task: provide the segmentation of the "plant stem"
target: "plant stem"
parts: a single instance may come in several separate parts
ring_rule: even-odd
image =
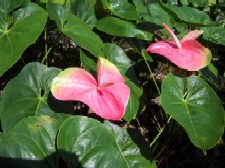
[[[144,53],[143,52],[142,50],[142,54],[141,54],[144,59],[146,64],[151,76],[156,87],[157,91],[160,97],[161,92],[160,94],[160,90],[157,83],[153,73],[148,63]]]
[[[164,130],[165,128],[169,123],[172,117],[170,116],[167,121],[165,125],[161,128],[159,132],[152,142],[150,144],[150,149],[153,145],[157,140]]]
[[[48,55],[52,48],[49,48],[48,50],[47,39],[47,33],[46,28],[44,32],[45,46],[45,53],[44,58],[43,58],[41,63],[43,64],[45,60],[46,60],[47,60]],[[46,65],[47,65],[47,61],[46,61]]]

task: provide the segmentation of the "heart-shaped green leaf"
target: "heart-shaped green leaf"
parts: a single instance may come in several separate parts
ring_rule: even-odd
[[[131,22],[122,20],[118,18],[112,17],[105,17],[97,21],[97,28],[102,31],[110,35],[120,36],[127,37],[134,37],[138,39],[145,40],[151,40],[152,38],[152,34],[146,31],[141,30],[136,28],[136,26],[132,23]]]
[[[57,145],[61,155],[67,164],[68,167],[102,167],[113,168],[117,167],[126,168],[136,166],[142,168],[151,167],[151,162],[143,157],[140,153],[140,149],[136,145],[129,137],[129,136],[125,131],[118,132],[123,135],[115,135],[105,126],[99,122],[95,120],[77,116],[76,117],[72,117],[64,121],[64,122],[61,126],[58,137]],[[124,135],[124,139],[120,137]],[[122,142],[122,141],[126,140],[126,143]]]
[[[212,147],[218,142],[221,137],[224,130],[224,111],[221,102],[215,93],[204,80],[196,76],[192,76],[185,78],[177,77],[171,74],[169,74],[163,81],[162,86],[161,103],[166,112],[174,118],[177,122],[183,126],[187,133],[190,139],[194,145],[202,149],[207,149]]]
[[[16,3],[13,1],[6,1],[7,5],[3,3],[3,4],[0,3],[0,5],[4,5],[6,6],[0,6],[1,11],[0,14],[0,59],[0,76],[8,70],[21,56],[24,51],[27,47],[35,42],[41,33],[45,25],[47,19],[47,15],[44,9],[40,8],[37,4],[32,3],[28,3],[28,5],[24,7],[19,8],[12,12],[12,15],[8,14],[21,3]],[[5,13],[1,13],[3,9]]]
[[[119,0],[121,1],[115,0],[101,0],[103,7],[103,8],[108,10],[115,15],[128,20],[139,20],[140,18],[140,16],[135,7],[132,5],[126,0]]]
[[[3,91],[1,99],[0,114],[2,127],[4,131],[7,131],[15,125],[20,120],[29,116],[34,116],[46,114],[49,115],[55,115],[54,110],[62,110],[62,112],[66,112],[65,108],[55,107],[60,104],[52,98],[49,94],[50,90],[50,86],[53,78],[61,71],[56,68],[47,68],[45,65],[37,63],[30,63],[25,66],[19,75],[9,82]],[[63,106],[73,110],[73,104],[69,103]],[[62,102],[65,103],[67,102]]]
[[[50,18],[55,21],[59,30],[63,32],[65,35],[69,37],[73,40],[79,45],[93,54],[93,55],[98,56],[102,55],[103,42],[102,41],[99,36],[92,31],[91,27],[84,23],[79,17],[74,15],[71,10],[71,5],[70,1],[66,1],[65,4],[58,0],[53,1],[48,1],[47,6],[47,10]]]
[[[4,167],[26,167],[32,168],[36,167],[47,168],[56,168],[58,165],[59,156],[56,152],[56,148],[55,143],[58,130],[58,125],[57,121],[53,119],[49,116],[40,116],[30,117],[22,120],[17,124],[11,130],[6,133],[3,133],[1,142],[0,143],[0,165]]]

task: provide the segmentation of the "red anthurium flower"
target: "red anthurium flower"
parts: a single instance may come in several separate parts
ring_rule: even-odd
[[[195,40],[203,33],[203,31],[197,30],[192,31],[185,35],[182,40],[179,41],[176,36],[170,28],[164,23],[163,22],[163,26],[173,38],[173,41],[166,40],[160,41],[157,42],[150,45],[147,49],[150,53],[156,53],[164,56],[172,62],[181,68],[185,69],[189,71],[197,71],[202,68],[206,66],[210,61],[212,56],[210,50],[199,43]]]
[[[60,73],[57,77],[54,78],[52,83],[51,90],[52,93],[55,98],[61,100],[70,100],[81,101],[88,105],[95,113],[105,119],[114,120],[120,120],[124,114],[128,101],[130,95],[130,91],[129,86],[125,85],[125,81],[123,77],[120,73],[116,66],[105,59],[100,57],[98,61],[97,68],[97,82],[95,79],[90,73],[80,68],[69,68]]]

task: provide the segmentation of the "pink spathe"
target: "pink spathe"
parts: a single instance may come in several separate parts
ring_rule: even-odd
[[[97,70],[97,82],[95,79],[90,73],[80,68],[69,68],[60,73],[57,77],[54,78],[52,83],[51,90],[53,95],[56,99],[63,100],[69,100],[82,101],[87,105],[98,115],[105,119],[114,120],[120,120],[124,114],[130,95],[130,91],[129,86],[125,85],[125,81],[123,77],[120,73],[116,66],[105,59],[100,57],[98,61]]]
[[[163,22],[163,27],[167,30],[172,37],[174,41],[166,40],[159,41],[150,45],[147,49],[148,52],[152,53],[156,53],[164,56],[179,67],[185,69],[189,71],[197,71],[202,68],[203,68],[208,64],[210,63],[211,59],[211,54],[210,50],[202,45],[197,41],[195,40],[204,32],[199,30],[194,30],[185,35],[182,40],[179,41],[176,36],[168,26],[164,23]]]

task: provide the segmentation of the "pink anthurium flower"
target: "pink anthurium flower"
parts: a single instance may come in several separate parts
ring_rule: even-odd
[[[128,101],[130,94],[130,89],[125,83],[124,77],[122,76],[116,66],[105,59],[100,57],[98,61],[97,68],[97,82],[95,79],[90,73],[80,68],[68,68],[61,72],[58,76],[54,78],[52,83],[51,90],[52,93],[55,98],[61,100],[69,100],[82,101],[87,105],[98,115],[105,119],[114,120],[120,120],[124,114]]]
[[[203,31],[197,30],[192,31],[185,35],[182,40],[179,41],[178,39],[171,29],[164,23],[163,22],[163,26],[173,38],[173,41],[166,40],[160,41],[157,42],[150,45],[147,49],[150,53],[156,53],[164,56],[179,67],[185,69],[189,71],[197,71],[205,66],[210,63],[212,55],[211,54],[210,50],[199,43],[195,40],[203,33]]]

